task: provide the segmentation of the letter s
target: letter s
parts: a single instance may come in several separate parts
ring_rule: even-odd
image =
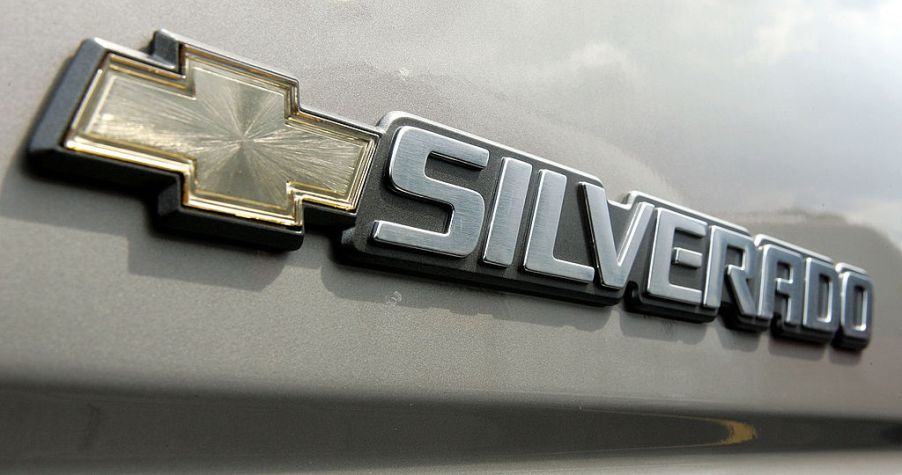
[[[475,191],[428,177],[425,172],[428,157],[434,153],[444,160],[479,169],[487,165],[489,153],[486,149],[418,128],[406,126],[400,128],[396,134],[389,163],[388,174],[394,188],[403,193],[432,201],[449,205],[452,209],[447,228],[444,232],[436,232],[392,222],[377,220],[374,224],[372,237],[375,241],[457,257],[465,257],[474,251],[479,241],[484,218],[485,204],[482,195]]]

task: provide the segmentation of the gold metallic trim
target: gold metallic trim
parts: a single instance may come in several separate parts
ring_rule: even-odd
[[[62,145],[70,150],[184,175],[182,203],[186,206],[242,218],[292,226],[302,226],[302,202],[310,202],[349,212],[355,211],[378,137],[374,133],[300,110],[297,81],[184,43],[180,49],[179,74],[111,51],[103,58],[70,126]]]

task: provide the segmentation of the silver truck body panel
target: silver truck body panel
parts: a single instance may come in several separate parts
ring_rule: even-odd
[[[0,19],[0,176],[0,463],[19,468],[141,470],[246,470],[359,469],[456,470],[679,471],[821,469],[841,472],[849,464],[881,471],[898,470],[902,412],[902,187],[901,4],[709,3],[450,3],[86,2],[6,2]],[[392,109],[407,111],[600,176],[612,198],[637,188],[868,269],[876,285],[875,330],[869,347],[858,353],[728,330],[720,320],[702,325],[628,313],[621,305],[598,308],[353,267],[336,262],[328,237],[312,232],[298,252],[275,254],[157,232],[140,200],[120,191],[50,179],[30,172],[23,153],[30,129],[57,75],[82,39],[95,36],[140,49],[160,26],[297,76],[303,104],[371,125]]]

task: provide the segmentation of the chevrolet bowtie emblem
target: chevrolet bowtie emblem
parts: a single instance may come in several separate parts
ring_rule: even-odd
[[[86,40],[73,58],[34,131],[28,154],[44,169],[109,181],[156,195],[159,220],[165,227],[267,248],[298,249],[306,225],[321,225],[341,233],[340,255],[353,262],[595,305],[610,305],[623,300],[630,310],[696,322],[709,322],[720,314],[731,327],[749,331],[772,330],[782,336],[858,350],[868,344],[872,332],[873,285],[866,271],[765,235],[752,236],[742,227],[638,192],[631,193],[623,203],[609,201],[601,182],[594,176],[407,114],[389,113],[375,128],[300,108],[297,82],[290,77],[162,31],[155,35],[150,55],[95,40]]]
[[[304,200],[344,209],[354,209],[364,169],[369,163],[375,136],[298,111],[296,98],[297,84],[286,78],[252,68],[217,55],[184,46],[180,59],[180,74],[116,54],[108,54],[100,66],[71,127],[64,146],[71,150],[180,173],[184,178],[184,204],[195,208],[290,226],[301,226],[300,202]]]

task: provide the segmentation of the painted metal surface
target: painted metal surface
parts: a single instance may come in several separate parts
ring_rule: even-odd
[[[763,451],[898,446],[902,391],[899,367],[902,254],[901,134],[902,66],[897,51],[902,13],[898,3],[843,4],[769,3],[750,5],[629,3],[576,5],[500,3],[410,5],[345,2],[310,4],[67,3],[6,2],[1,18],[0,211],[0,367],[6,427],[43,428],[4,450],[4,463],[79,460],[129,467],[129,453],[169,468],[211,467],[232,452],[254,467],[366,468],[376,458],[385,467],[491,461],[503,470],[508,460],[538,453],[537,468],[592,469],[559,453],[592,459],[613,450],[656,448],[663,458],[711,456],[718,441],[736,441],[731,450]],[[270,254],[154,233],[139,201],[107,188],[75,186],[34,176],[23,164],[24,141],[60,66],[81,39],[94,34],[137,49],[161,26],[298,74],[302,102],[371,124],[386,110],[406,110],[603,177],[610,199],[638,188],[867,268],[877,285],[874,304],[877,328],[868,350],[860,354],[729,331],[720,320],[703,326],[628,313],[620,306],[600,309],[344,267],[330,258],[327,238],[310,234],[303,253]],[[647,414],[731,421],[756,428],[753,439],[736,424],[687,441],[688,423],[642,421]],[[447,431],[409,430],[391,440],[391,427],[447,427]],[[644,455],[617,452],[624,465],[635,466]],[[420,439],[420,458],[398,447]],[[883,455],[865,460],[891,465],[892,455]],[[584,424],[620,430],[577,431]],[[314,453],[330,454],[325,463],[312,463]],[[198,431],[179,438],[189,420]]]

